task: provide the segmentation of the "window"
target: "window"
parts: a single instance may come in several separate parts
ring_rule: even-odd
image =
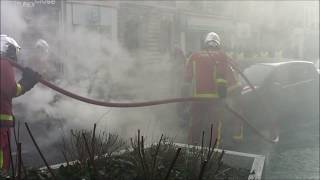
[[[312,65],[306,64],[295,64],[297,65],[293,65],[291,71],[291,76],[294,80],[295,82],[311,80],[312,78],[313,80],[315,76],[314,75],[315,70],[313,69]]]
[[[314,68],[308,65],[310,64],[297,63],[299,64],[295,64],[285,65],[278,70],[275,76],[275,82],[278,82],[283,85],[287,85],[297,83],[303,81],[305,81],[310,80],[315,78],[315,73],[314,75],[315,70],[311,68]]]
[[[159,43],[160,52],[164,53],[169,52],[172,48],[172,24],[171,22],[167,20],[163,20],[160,24],[160,28],[161,28],[160,32],[160,36]]]
[[[276,72],[275,70],[274,78],[275,79],[273,79],[275,83],[278,83],[282,85],[287,85],[293,83],[294,80],[291,78],[290,77],[290,71],[288,66],[282,66],[284,67],[280,67]]]
[[[111,26],[112,22],[112,9],[107,7],[92,5],[77,4],[73,4],[73,6],[72,21],[74,25],[88,25],[107,26]]]
[[[139,49],[141,46],[140,35],[141,29],[141,23],[138,21],[133,19],[129,19],[125,24],[124,37],[124,44],[126,48],[130,51],[133,51]]]
[[[255,85],[260,86],[269,75],[270,73],[273,69],[273,67],[268,65],[258,64],[256,65],[251,66],[244,71],[245,76],[249,79],[249,81]],[[243,79],[242,82],[243,84],[247,84],[246,83]]]

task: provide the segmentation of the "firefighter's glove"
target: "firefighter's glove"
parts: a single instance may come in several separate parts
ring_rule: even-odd
[[[23,71],[22,78],[19,82],[23,88],[24,92],[28,91],[34,87],[39,81],[41,77],[42,76],[38,73],[34,71],[30,68],[26,67]]]
[[[226,98],[227,96],[227,81],[223,79],[217,79],[218,92],[219,98]]]

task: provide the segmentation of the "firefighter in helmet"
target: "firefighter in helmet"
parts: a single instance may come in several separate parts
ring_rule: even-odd
[[[40,73],[44,78],[50,81],[55,81],[59,79],[62,73],[62,63],[60,63],[60,61],[58,57],[54,56],[54,55],[50,50],[50,46],[46,40],[42,39],[38,39],[35,43],[31,52],[30,58],[25,62],[27,66],[31,68],[35,71]]]
[[[15,74],[12,66],[9,61],[17,61],[20,47],[16,41],[12,38],[6,35],[0,35],[1,39],[0,63],[0,76],[1,80],[0,91],[0,170],[5,173],[7,173],[9,169],[10,165],[9,154],[9,142],[10,138],[11,130],[14,126],[14,118],[12,110],[12,99],[21,95],[33,88],[35,84],[39,81],[40,75],[29,68],[24,68],[22,75],[22,79],[18,82],[15,81]]]
[[[212,101],[200,102],[193,102],[191,106],[191,122],[188,140],[190,144],[199,144],[201,141],[201,132],[205,130],[206,138],[210,133],[210,125],[213,124],[213,132],[212,139],[216,140],[219,145],[221,138],[222,123],[224,112],[223,102],[227,95],[232,93],[239,86],[238,79],[234,71],[228,63],[229,59],[225,53],[221,49],[221,43],[219,35],[214,32],[209,32],[204,41],[205,45],[205,49],[201,51],[193,53],[188,60],[186,67],[186,80],[190,85],[193,97],[213,99]]]
[[[46,72],[47,70],[48,72],[48,65],[49,49],[49,45],[46,41],[42,39],[38,39],[34,45],[32,53],[31,58],[26,62],[28,67],[30,67],[35,71],[40,73],[45,76]]]

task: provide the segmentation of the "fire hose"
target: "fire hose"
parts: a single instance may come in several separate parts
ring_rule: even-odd
[[[100,106],[109,107],[119,107],[119,108],[138,107],[152,106],[156,105],[173,103],[182,102],[207,101],[212,101],[212,99],[204,98],[189,97],[183,98],[176,98],[160,100],[155,101],[135,102],[119,103],[111,102],[99,101],[84,97],[63,89],[57,86],[42,78],[40,78],[39,81],[42,84],[60,93],[77,100],[87,103]],[[226,105],[226,109],[228,110],[238,118],[245,123],[252,129],[253,129],[255,133],[263,139],[268,142],[275,143],[278,141],[270,139],[260,132],[258,129],[251,125],[249,121],[239,113],[234,110],[227,104],[224,105]],[[15,62],[11,61],[10,60],[11,65],[17,68],[22,71],[24,70],[24,67]],[[254,90],[254,88],[253,87],[247,78],[246,79],[249,83],[247,84],[251,85]],[[243,74],[241,73],[244,76]]]
[[[262,133],[256,127],[251,124],[249,120],[229,106],[226,102],[224,107],[236,117],[243,122],[259,136],[266,141],[272,143],[277,143],[279,140],[279,136],[275,137],[274,139],[270,139],[267,137]],[[256,91],[256,89],[250,81],[243,72],[239,69],[237,65],[236,65],[229,59],[227,59],[227,63],[241,76],[250,88],[252,91]],[[209,56],[209,57],[213,58],[213,57],[209,51],[209,49],[206,49],[206,51]],[[262,100],[261,103],[263,103],[264,106],[266,106],[264,102]],[[257,93],[255,93],[256,95],[257,97]],[[258,96],[257,98],[259,98]]]
[[[119,103],[100,101],[99,101],[84,97],[71,92],[63,89],[57,86],[42,78],[40,78],[39,81],[42,84],[60,93],[77,100],[87,103],[100,106],[109,107],[117,107],[121,108],[136,107],[141,107],[157,105],[164,104],[181,102],[200,101],[210,101],[209,99],[205,98],[197,98],[193,97],[183,98],[176,98],[168,99],[153,101],[137,102]],[[23,71],[24,67],[23,67],[15,62],[10,61],[11,64],[15,67]]]

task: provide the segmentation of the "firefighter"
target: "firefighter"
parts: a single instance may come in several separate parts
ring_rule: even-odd
[[[47,41],[43,39],[38,39],[35,43],[29,59],[26,62],[28,67],[31,67],[34,71],[38,72],[46,79],[50,81],[56,81],[60,79],[60,75],[62,74],[62,64],[60,61],[58,57],[54,56],[54,54],[50,52],[50,47]]]
[[[42,39],[38,39],[34,45],[34,48],[32,52],[31,58],[26,62],[28,67],[30,67],[35,71],[40,73],[45,76],[46,76],[47,71],[49,70],[48,66],[49,49],[49,45],[46,41]]]
[[[15,80],[15,74],[13,68],[10,63],[10,61],[17,61],[20,47],[16,41],[12,38],[6,35],[1,35],[1,39],[0,64],[1,62],[0,71],[1,84],[0,89],[0,170],[5,173],[7,173],[9,169],[10,162],[9,149],[9,143],[11,130],[14,126],[14,118],[12,110],[12,99],[21,95],[33,88],[35,84],[39,81],[40,75],[29,68],[25,68],[22,74],[22,79],[17,83]]]
[[[204,41],[205,45],[205,49],[202,51],[194,53],[190,56],[186,66],[186,81],[190,84],[189,88],[192,88],[192,93],[193,97],[207,98],[212,99],[212,101],[202,102],[193,102],[191,106],[191,121],[188,140],[190,144],[199,144],[201,140],[201,134],[204,129],[207,138],[210,133],[210,125],[213,124],[213,134],[212,138],[213,140],[217,139],[217,143],[219,144],[221,140],[222,121],[224,113],[223,101],[227,95],[233,93],[239,86],[238,81],[233,69],[229,66],[228,61],[230,60],[221,49],[220,37],[214,32],[209,32]],[[241,133],[238,138],[241,138]]]
[[[35,50],[38,57],[40,61],[46,61],[48,59],[49,53],[49,44],[47,43],[48,42],[42,39],[38,39],[35,45]]]

